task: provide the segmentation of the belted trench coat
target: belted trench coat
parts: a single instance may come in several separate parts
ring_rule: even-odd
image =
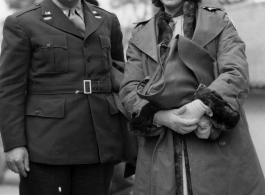
[[[245,51],[245,45],[239,36],[233,24],[227,16],[222,6],[217,1],[211,0],[202,0],[198,5],[196,16],[196,27],[192,41],[204,48],[215,58],[217,62],[213,68],[215,79],[208,87],[218,92],[227,103],[235,110],[239,112],[241,117],[237,126],[229,132],[219,132],[214,141],[199,139],[194,133],[190,133],[185,136],[189,161],[190,172],[193,195],[261,195],[265,194],[265,182],[261,167],[252,141],[250,135],[247,122],[243,108],[243,104],[249,90],[248,64],[246,60]],[[175,187],[174,154],[172,134],[171,130],[167,129],[158,136],[148,137],[138,137],[139,147],[134,190],[134,195],[176,195]],[[155,17],[137,25],[129,42],[127,53],[127,61],[125,69],[125,74],[121,89],[120,95],[128,113],[132,111],[134,103],[137,98],[136,87],[138,83],[146,77],[152,75],[158,65],[159,57],[158,58],[156,28]]]

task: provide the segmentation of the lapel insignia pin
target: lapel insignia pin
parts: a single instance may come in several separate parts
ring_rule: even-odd
[[[97,12],[96,11],[92,11],[93,14],[97,14]]]
[[[44,13],[46,14],[44,15],[51,15],[51,12],[49,11]]]
[[[95,16],[95,18],[101,19],[103,17],[99,16]]]
[[[44,17],[44,20],[48,21],[46,20],[51,20],[53,18],[51,17]]]

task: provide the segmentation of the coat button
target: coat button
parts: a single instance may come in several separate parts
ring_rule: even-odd
[[[238,94],[238,98],[241,99],[243,99],[246,95],[244,91],[240,91]]]
[[[87,76],[90,77],[91,77],[92,74],[90,70],[88,73],[87,71]]]
[[[226,146],[226,141],[224,140],[220,140],[219,142],[219,146],[222,147]]]
[[[51,44],[47,44],[47,48],[50,48],[51,46]]]
[[[35,114],[39,114],[39,110],[35,110]]]
[[[90,57],[85,58],[87,59],[87,62],[90,62]]]

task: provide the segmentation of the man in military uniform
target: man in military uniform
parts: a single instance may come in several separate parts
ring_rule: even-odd
[[[113,94],[116,80],[114,76],[117,69],[113,68],[114,61],[124,61],[122,41],[122,35],[119,22],[116,16],[90,4],[82,0],[44,0],[43,2],[13,14],[6,19],[4,26],[1,58],[0,63],[0,127],[9,168],[20,175],[20,195],[65,194],[107,194],[115,162],[120,160],[122,155],[122,139],[118,108]]]

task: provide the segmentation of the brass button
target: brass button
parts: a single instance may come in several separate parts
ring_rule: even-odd
[[[51,46],[51,44],[47,44],[47,48],[50,48]]]
[[[35,110],[35,114],[39,114],[39,110]]]
[[[220,140],[219,142],[219,146],[222,147],[226,146],[226,144],[227,144],[225,140]]]

